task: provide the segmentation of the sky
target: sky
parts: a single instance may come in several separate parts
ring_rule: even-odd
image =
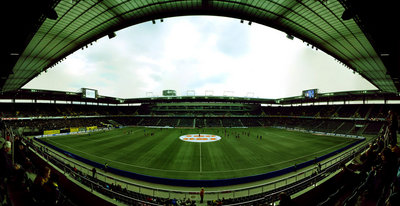
[[[69,56],[64,61],[40,75],[27,84],[23,88],[78,92],[82,88],[90,88],[98,90],[99,95],[123,98],[131,98],[155,96],[161,96],[163,90],[171,89],[176,91],[178,96],[195,95],[230,96],[265,98],[274,99],[301,95],[303,90],[312,89],[318,89],[320,93],[362,90],[373,90],[378,89],[359,75],[344,67],[332,57],[319,50],[313,49],[300,39],[289,40],[286,34],[275,29],[254,23],[249,26],[247,21],[241,23],[239,19],[205,16],[170,17],[162,21],[157,20],[155,25],[150,21],[123,29],[116,32],[116,37],[110,39],[106,36],[83,49],[78,50]]]

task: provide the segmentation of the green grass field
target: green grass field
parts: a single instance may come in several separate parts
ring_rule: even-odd
[[[209,179],[224,179],[256,175],[288,167],[334,151],[352,143],[357,140],[347,138],[316,135],[273,128],[261,128],[227,129],[227,135],[223,128],[215,129],[161,129],[133,127],[81,135],[56,136],[41,139],[47,142],[72,153],[102,164],[106,162],[112,167],[141,174],[166,178],[204,180]],[[221,141],[202,143],[186,142],[179,139],[181,135],[198,133],[218,135],[222,137]],[[236,134],[240,134],[240,138],[235,138]],[[262,134],[262,140],[256,137]],[[249,136],[242,133],[250,132]],[[147,135],[154,132],[153,136]]]

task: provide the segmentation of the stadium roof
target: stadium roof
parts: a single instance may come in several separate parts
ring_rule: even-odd
[[[21,0],[3,2],[3,10],[7,10],[7,16],[3,16],[6,25],[2,32],[7,34],[7,39],[3,39],[4,44],[2,54],[4,62],[0,71],[0,83],[1,91],[11,91],[19,89],[38,75],[60,62],[70,54],[107,35],[112,38],[116,31],[132,25],[152,20],[174,16],[195,15],[212,15],[232,17],[262,24],[286,32],[290,36],[296,37],[329,54],[364,77],[382,91],[387,92],[400,92],[399,76],[400,54],[399,55],[400,40],[395,36],[397,27],[393,24],[400,18],[393,1],[349,0],[252,0],[245,1],[239,0],[64,0],[43,0],[39,1]]]

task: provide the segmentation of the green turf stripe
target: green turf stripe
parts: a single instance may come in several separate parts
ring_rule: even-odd
[[[167,129],[133,128],[124,128],[103,132],[98,132],[87,135],[58,136],[43,139],[61,148],[88,159],[101,163],[108,162],[110,166],[142,174],[161,177],[185,179],[221,179],[255,175],[280,169],[291,166],[297,163],[303,162],[328,153],[354,142],[352,139],[314,135],[305,133],[272,128],[226,129],[226,134],[224,129]],[[185,134],[196,134],[200,132],[206,134],[215,134],[222,137],[221,141],[208,143],[193,143],[181,141],[178,137]],[[145,129],[147,134],[154,132],[154,136],[145,136]],[[255,138],[260,135],[264,136],[262,140]],[[234,138],[236,134],[240,134],[240,138]],[[250,137],[246,133],[250,131]]]

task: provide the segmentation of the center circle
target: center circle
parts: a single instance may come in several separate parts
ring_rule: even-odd
[[[216,135],[208,134],[189,134],[178,137],[183,141],[190,142],[204,143],[202,142],[213,142],[221,140],[221,137]]]

